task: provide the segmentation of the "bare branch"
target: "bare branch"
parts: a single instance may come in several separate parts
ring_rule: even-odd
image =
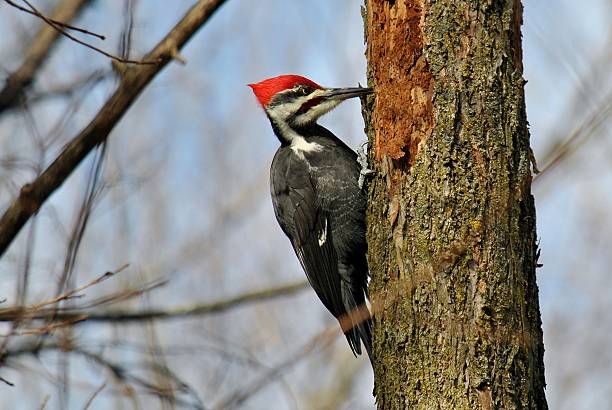
[[[47,404],[49,401],[51,396],[50,395],[46,395],[42,402],[40,407],[39,408],[40,410],[44,410],[45,409]]]
[[[80,287],[48,300],[26,307],[21,306],[13,307],[15,315],[12,321],[12,328],[8,334],[3,335],[4,339],[0,345],[0,356],[5,349],[11,335],[38,334],[45,334],[56,328],[69,325],[79,321],[81,319],[75,318],[70,319],[67,321],[55,321],[44,326],[33,330],[32,329],[21,332],[17,332],[17,327],[21,322],[30,318],[29,314],[45,309],[50,305],[56,304],[68,299],[78,297],[76,294],[105,280],[119,272],[125,269],[127,265],[124,266],[113,272],[107,272],[90,282]],[[53,318],[53,314],[49,314],[49,318]]]
[[[148,393],[168,400],[172,403],[188,407],[199,409],[204,408],[193,389],[183,382],[171,372],[169,375],[176,385],[169,389],[164,388],[148,381],[148,380],[133,373],[133,368],[123,362],[117,363],[109,360],[101,354],[89,350],[77,345],[52,342],[45,343],[26,343],[13,349],[7,350],[1,358],[4,362],[25,355],[38,355],[44,351],[67,351],[75,353],[89,360],[110,372],[113,378],[125,386],[133,385],[142,388]],[[178,397],[177,394],[184,393],[196,402],[189,402]],[[154,369],[154,371],[159,371],[159,369]],[[133,388],[129,387],[134,393]]]
[[[93,36],[105,41],[105,36],[90,31],[79,27],[74,26],[69,24],[47,16],[45,16],[47,20],[51,21],[52,23],[65,29],[67,29],[80,32],[84,34]],[[5,0],[5,2],[14,7],[22,11],[40,18],[43,15],[37,11],[30,10],[17,4],[10,0]]]
[[[83,410],[87,410],[93,402],[94,400],[97,396],[106,386],[106,382],[105,382],[99,386],[90,397],[84,405],[83,408]]]
[[[33,307],[10,307],[0,309],[0,322],[20,320],[24,317],[31,319],[47,319],[54,318],[59,321],[82,320],[90,321],[122,323],[146,321],[154,319],[170,319],[204,315],[223,312],[249,303],[264,301],[290,295],[307,288],[309,284],[305,281],[264,290],[246,293],[238,296],[217,302],[197,304],[165,310],[149,310],[140,312],[117,310],[106,312],[88,313],[83,307],[62,309],[58,310],[49,308],[45,309],[40,304]],[[63,298],[69,297],[94,284],[99,282],[103,276],[90,283],[61,296]],[[58,303],[59,297],[43,303],[46,305]],[[99,303],[91,303],[87,307],[95,306]],[[115,301],[117,296],[113,295]]]
[[[36,305],[35,304],[35,309],[49,305],[56,304],[62,301],[77,297],[78,294],[84,290],[96,285],[104,281],[126,269],[128,267],[127,263],[114,271],[109,271],[103,274],[91,281],[81,286],[57,296],[49,300]]]
[[[158,60],[135,60],[125,59],[105,51],[88,43],[77,38],[68,33],[60,26],[56,24],[41,13],[32,5],[26,0],[21,0],[29,6],[34,13],[36,15],[42,19],[61,34],[66,37],[75,42],[93,50],[117,62],[126,64],[147,65],[153,65],[158,63]]]
[[[124,27],[121,34],[119,48],[120,54],[122,58],[128,58],[130,54],[132,43],[132,39],[134,24],[134,16],[136,5],[135,0],[126,0],[124,4]]]
[[[28,95],[27,102],[31,105],[40,101],[52,98],[70,96],[76,94],[81,89],[85,87],[90,87],[106,79],[110,78],[113,73],[112,70],[97,70],[82,77],[77,78],[69,84],[61,84],[52,88],[44,90],[37,90]]]
[[[288,369],[317,350],[317,348],[323,348],[328,346],[339,333],[336,325],[329,327],[310,340],[297,351],[290,355],[278,365],[266,371],[256,380],[244,388],[241,388],[230,394],[213,406],[214,409],[218,409],[237,408],[250,397],[282,375],[284,371]]]
[[[73,226],[65,256],[63,272],[59,280],[57,294],[62,293],[67,286],[73,281],[73,273],[78,253],[94,204],[95,199],[100,188],[99,186],[101,177],[102,168],[106,158],[107,149],[107,141],[104,141],[96,150],[89,174],[87,184],[86,192],[84,196],[76,219]]]
[[[13,387],[14,385],[14,383],[9,381],[6,379],[0,376],[0,382],[4,383],[9,386]]]
[[[94,118],[65,148],[55,161],[34,181],[23,186],[19,195],[0,218],[0,258],[26,222],[42,205],[49,196],[61,185],[92,149],[106,139],[111,131],[146,86],[172,59],[172,50],[181,48],[226,0],[200,0],[191,8],[183,18],[157,46],[144,57],[148,61],[161,61],[156,65],[126,66],[118,88]]]
[[[25,54],[25,59],[21,66],[7,78],[3,88],[0,92],[0,113],[15,106],[23,92],[31,83],[36,73],[41,67],[43,62],[49,55],[53,45],[59,37],[59,33],[51,26],[45,24],[39,30]],[[49,18],[54,21],[60,21],[67,22],[72,20],[92,0],[63,0],[55,9]]]
[[[612,92],[604,100],[602,104],[593,111],[589,117],[562,142],[557,146],[546,156],[547,162],[541,170],[539,174],[534,177],[534,182],[540,181],[543,177],[569,157],[585,144],[587,140],[595,134],[612,116]]]

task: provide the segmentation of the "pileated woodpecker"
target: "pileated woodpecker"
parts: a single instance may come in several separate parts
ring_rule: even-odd
[[[306,78],[295,75],[283,75],[249,85],[268,117],[273,129],[281,144],[274,157],[271,167],[270,183],[273,206],[278,223],[289,239],[311,285],[324,305],[338,320],[354,354],[361,354],[361,341],[371,359],[371,319],[366,305],[368,270],[366,255],[367,250],[365,221],[366,197],[361,188],[361,170],[357,154],[331,132],[316,123],[317,119],[334,108],[345,99],[362,96],[372,92],[371,88],[325,88]]]

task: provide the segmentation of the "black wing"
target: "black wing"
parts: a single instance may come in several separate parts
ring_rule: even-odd
[[[290,241],[311,285],[320,299],[326,307],[335,317],[339,317],[346,311],[342,301],[340,277],[338,270],[338,258],[333,245],[332,232],[329,215],[321,207],[313,184],[309,176],[308,165],[294,154],[289,148],[281,148],[276,154],[272,164],[271,173],[271,190],[274,209],[277,220]]]

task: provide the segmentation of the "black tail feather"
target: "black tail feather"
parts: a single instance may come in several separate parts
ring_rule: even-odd
[[[364,347],[373,366],[372,345],[372,318],[367,319],[362,321],[349,330],[344,333],[351,348],[355,356],[360,355],[362,352],[361,343]]]
[[[372,349],[372,319],[365,300],[365,289],[367,289],[367,285],[361,284],[354,282],[342,281],[342,298],[343,304],[346,310],[345,316],[349,319],[351,328],[344,333],[352,350],[356,356],[362,354],[361,344],[362,342],[373,366]]]

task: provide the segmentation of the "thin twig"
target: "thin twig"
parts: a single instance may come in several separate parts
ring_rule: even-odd
[[[73,274],[76,263],[78,252],[83,239],[85,230],[92,212],[96,195],[101,179],[102,168],[105,162],[107,150],[107,141],[104,141],[95,152],[88,177],[86,191],[81,203],[77,217],[74,223],[68,244],[65,257],[63,271],[58,283],[57,294],[61,294],[74,280]]]
[[[6,210],[0,219],[0,258],[4,254],[26,222],[42,205],[47,199],[68,177],[91,151],[95,147],[107,138],[109,134],[143,90],[153,79],[172,59],[172,50],[181,48],[226,0],[199,0],[152,51],[147,54],[144,60],[159,60],[161,64],[151,65],[130,66],[123,72],[120,83],[117,89],[87,126],[65,146],[62,152],[50,166],[37,178],[31,183],[24,185],[21,189],[20,194]]]
[[[82,408],[82,410],[87,410],[101,391],[106,387],[106,381],[98,387],[89,398]]]
[[[41,90],[37,90],[28,95],[27,101],[31,105],[42,100],[59,97],[70,96],[78,92],[82,88],[94,85],[101,81],[110,77],[114,73],[110,70],[95,70],[95,71],[85,76],[78,78],[71,83],[67,84],[61,84],[49,89]]]
[[[612,117],[612,94],[608,94],[601,105],[575,130],[549,155],[550,159],[549,158],[544,166],[534,178],[534,182],[540,181],[545,174],[547,174],[578,149],[583,146],[587,139],[591,137],[596,131]]]
[[[47,24],[43,24],[38,31],[27,48],[24,52],[24,60],[17,70],[13,71],[6,79],[4,85],[0,91],[0,113],[17,106],[21,98],[30,85],[50,54],[54,44],[60,37],[59,32]],[[92,0],[62,0],[50,15],[55,20],[70,21],[78,15]]]
[[[87,318],[84,316],[80,318],[76,317],[68,320],[58,321],[53,321],[48,324],[38,328],[27,329],[23,330],[15,330],[6,335],[0,335],[0,337],[5,338],[11,336],[36,336],[45,335],[57,329],[59,329],[73,326],[74,324]]]
[[[93,36],[98,38],[105,41],[106,37],[105,36],[79,27],[73,26],[69,24],[50,17],[46,17],[49,21],[62,28],[80,32],[84,34]],[[42,15],[39,13],[28,9],[17,4],[10,0],[5,0],[5,2],[14,7],[22,11],[35,16],[42,18]]]
[[[39,408],[40,410],[44,410],[46,407],[49,401],[51,396],[50,395],[46,395],[43,400],[40,407]]]
[[[7,384],[9,386],[13,387],[14,385],[14,383],[9,381],[6,379],[0,376],[0,382]]]
[[[51,351],[56,350],[73,352],[82,356],[92,361],[96,364],[108,370],[115,379],[126,386],[129,386],[129,383],[142,388],[148,393],[168,400],[176,404],[197,409],[202,409],[204,408],[197,398],[196,403],[191,403],[175,396],[175,390],[181,392],[185,392],[192,396],[193,392],[188,386],[172,375],[177,384],[177,389],[165,389],[150,382],[146,379],[135,374],[133,367],[124,362],[118,363],[113,362],[102,355],[91,351],[77,345],[67,345],[55,342],[48,342],[46,343],[28,343],[12,349],[6,352],[2,358],[4,361],[28,354],[37,355],[44,351]]]
[[[77,294],[110,278],[124,270],[130,265],[125,263],[124,265],[114,271],[109,271],[103,274],[91,281],[81,286],[57,296],[47,301],[42,302],[33,308],[47,306],[52,304],[56,304],[64,300],[73,298],[78,297]]]
[[[78,288],[48,300],[29,306],[18,306],[10,308],[14,314],[10,331],[5,335],[3,335],[3,339],[0,345],[0,357],[6,349],[11,335],[45,334],[56,328],[73,324],[83,319],[76,316],[71,318],[63,319],[59,319],[59,324],[56,320],[44,326],[34,329],[30,329],[18,332],[17,328],[20,323],[25,320],[31,319],[31,314],[38,312],[42,310],[47,312],[46,320],[53,319],[56,309],[49,309],[48,306],[55,304],[67,299],[78,297],[76,294],[107,279],[125,269],[128,265],[127,264],[113,272],[107,272],[94,280]]]
[[[253,395],[280,376],[283,372],[296,364],[303,359],[307,357],[319,347],[324,348],[330,345],[333,340],[340,334],[336,325],[329,327],[314,337],[292,354],[288,355],[286,359],[276,366],[266,371],[256,380],[246,387],[241,388],[230,394],[213,406],[214,409],[221,409],[236,408]]]
[[[36,9],[28,0],[21,0],[26,4],[27,4],[34,13],[61,34],[73,41],[91,49],[107,57],[120,63],[140,65],[154,65],[160,63],[162,60],[135,60],[125,59],[105,51],[75,37],[63,30],[63,28],[52,21],[47,17]]]
[[[114,294],[109,297],[101,298],[82,307],[58,310],[55,316],[55,320],[80,320],[120,323],[139,322],[157,319],[175,319],[223,312],[250,303],[266,301],[276,298],[290,295],[308,287],[308,282],[302,281],[297,283],[259,291],[251,292],[217,302],[197,304],[191,306],[179,307],[171,309],[154,309],[143,311],[125,311],[117,310],[106,312],[97,312],[89,313],[86,309],[123,298],[133,297],[137,293],[143,293],[142,289],[123,292],[120,296]],[[104,275],[88,284],[55,298],[30,307],[10,307],[0,309],[0,322],[13,321],[26,317],[31,320],[41,319],[46,320],[54,316],[55,309],[41,309],[46,306],[57,303],[64,298],[71,297],[75,294],[105,279]]]
[[[121,35],[119,47],[119,51],[122,58],[129,58],[130,53],[132,44],[132,38],[134,22],[134,14],[136,6],[136,0],[126,0],[124,4],[124,26]]]

